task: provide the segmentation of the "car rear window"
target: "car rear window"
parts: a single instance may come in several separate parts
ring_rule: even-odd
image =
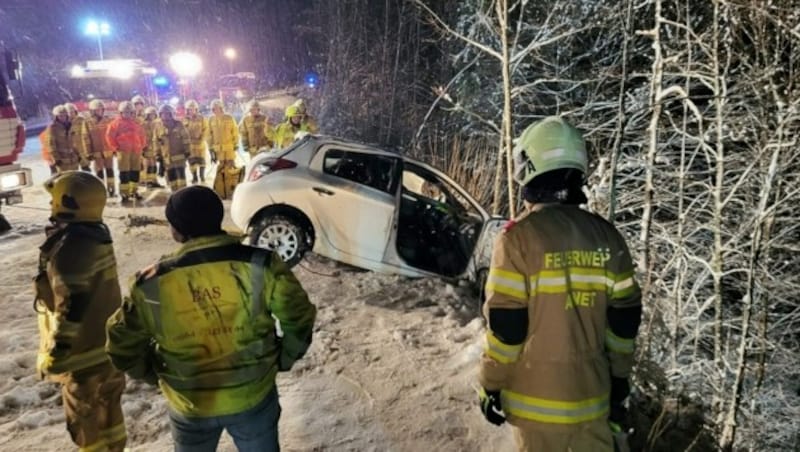
[[[323,163],[323,173],[349,180],[391,194],[396,190],[398,159],[390,157],[350,151],[331,149],[326,152]]]

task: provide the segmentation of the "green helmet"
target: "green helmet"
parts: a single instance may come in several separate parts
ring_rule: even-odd
[[[588,167],[588,161],[585,144],[581,133],[575,128],[559,117],[551,116],[529,126],[525,130],[518,139],[513,152],[514,170],[514,180],[521,185],[526,185],[537,176],[547,172],[559,169],[576,169],[586,174]]]

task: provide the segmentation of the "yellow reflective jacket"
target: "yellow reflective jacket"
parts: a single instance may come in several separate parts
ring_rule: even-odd
[[[256,405],[272,390],[277,370],[286,370],[304,354],[310,344],[316,310],[295,277],[278,256],[261,249],[243,245],[234,237],[221,234],[190,239],[177,252],[138,274],[124,305],[109,322],[107,350],[114,365],[134,378],[153,379],[157,375],[161,389],[173,409],[188,416],[206,417],[239,413]],[[283,331],[280,339],[275,331]]]
[[[480,384],[488,390],[500,390],[503,409],[512,425],[521,426],[528,422],[573,425],[607,416],[609,405],[610,376],[628,377],[632,366],[634,340],[639,322],[641,297],[627,245],[614,226],[598,216],[572,205],[540,204],[508,226],[496,241],[486,286],[486,302],[483,309],[489,325],[479,371]],[[615,310],[627,311],[626,315],[609,315]]]
[[[72,127],[64,124],[55,119],[48,128],[48,144],[55,162],[58,165],[66,165],[77,164],[79,160],[78,150],[73,148]]]
[[[275,144],[280,150],[288,147],[295,141],[295,137],[298,132],[314,133],[307,122],[303,122],[298,126],[293,125],[287,120],[278,125],[274,133],[273,140]]]
[[[199,114],[194,116],[186,116],[183,120],[183,124],[189,134],[190,146],[191,151],[200,152],[204,152],[209,133],[208,128],[208,120]]]
[[[83,136],[84,145],[88,153],[95,154],[106,152],[107,148],[105,138],[106,132],[111,119],[107,117],[102,117],[98,119],[95,115],[92,115],[86,119],[83,129],[84,138]]]
[[[266,116],[260,114],[256,115],[248,114],[240,120],[239,131],[241,138],[243,148],[253,156],[263,147],[272,147],[271,135],[273,134],[272,129],[267,120]]]
[[[40,335],[40,349],[37,358],[37,369],[41,375],[46,376],[76,371],[109,361],[104,349],[106,320],[122,305],[115,258],[110,233],[103,223],[73,223],[48,231],[49,236],[40,249],[39,272],[34,281],[36,294],[35,308],[38,314]]]
[[[234,119],[230,114],[223,114],[219,117],[212,115],[208,120],[208,143],[209,149],[222,153],[235,151],[239,141],[238,129]]]

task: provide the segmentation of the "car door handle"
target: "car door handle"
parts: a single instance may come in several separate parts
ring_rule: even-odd
[[[313,190],[321,194],[328,195],[333,195],[336,194],[332,191],[322,187],[312,187]]]

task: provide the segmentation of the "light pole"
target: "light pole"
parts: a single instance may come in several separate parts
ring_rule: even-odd
[[[110,34],[110,26],[107,22],[103,21],[98,22],[94,20],[90,20],[87,24],[85,29],[85,33],[90,36],[96,36],[98,45],[100,60],[103,60],[103,54],[101,36]]]
[[[198,55],[188,52],[179,52],[170,56],[170,65],[178,76],[185,81],[184,96],[187,97],[189,93],[189,80],[199,74],[202,68],[202,62]]]
[[[237,57],[237,53],[235,49],[231,47],[227,47],[224,52],[224,56],[229,60],[229,71],[232,75],[233,71],[233,62],[236,58]]]

